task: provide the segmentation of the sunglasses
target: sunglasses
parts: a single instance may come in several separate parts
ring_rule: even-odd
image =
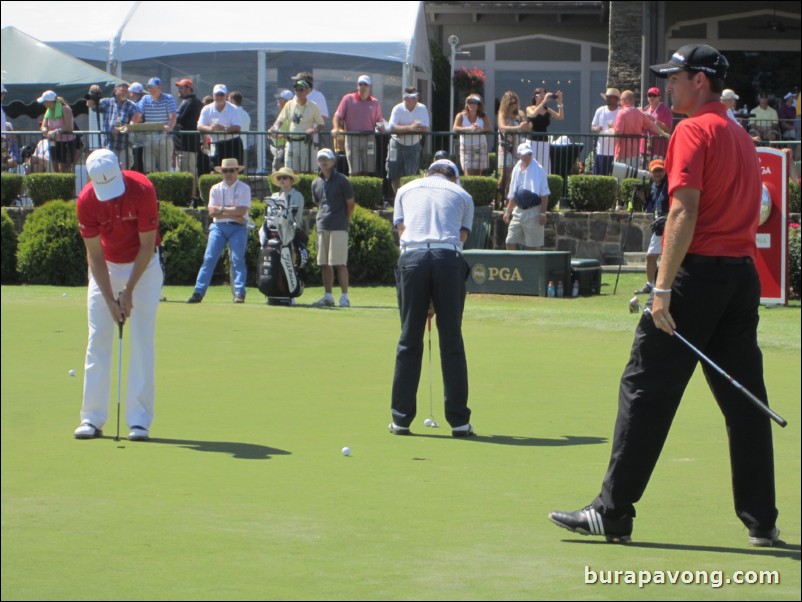
[[[220,170],[223,173],[236,173],[238,170],[235,168],[224,168]]]
[[[308,90],[308,88],[300,87],[294,89],[296,93],[309,91]]]
[[[279,180],[289,180],[293,179],[289,176],[283,175],[281,176],[277,176],[276,179]]]
[[[659,95],[655,94],[647,94],[648,97],[654,97],[659,98]]]
[[[367,86],[370,84],[364,83],[358,83],[358,86]]]

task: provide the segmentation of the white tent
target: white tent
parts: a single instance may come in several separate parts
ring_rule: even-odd
[[[301,70],[314,72],[315,86],[325,94],[331,115],[343,94],[356,90],[356,78],[366,72],[374,79],[373,94],[381,100],[384,116],[388,119],[391,108],[401,100],[401,90],[408,85],[418,86],[427,102],[431,88],[431,61],[423,1],[402,1],[367,4],[363,2],[219,2],[199,1],[188,3],[158,2],[3,1],[0,13],[0,27],[14,26],[73,56],[100,65],[124,80],[144,82],[154,75],[165,81],[165,92],[175,93],[174,82],[187,75],[193,79],[197,96],[209,93],[216,82],[244,92],[246,110],[255,115],[254,124],[259,132],[269,128],[275,114],[274,93],[291,86],[291,76]]]

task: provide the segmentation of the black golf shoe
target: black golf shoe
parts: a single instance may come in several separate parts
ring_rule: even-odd
[[[557,525],[570,531],[584,535],[597,535],[606,537],[608,542],[628,543],[631,539],[633,520],[632,516],[626,516],[619,519],[612,519],[601,515],[590,505],[580,510],[572,512],[561,512],[557,511],[549,513],[549,519]]]
[[[197,293],[193,292],[191,296],[187,301],[188,304],[194,304],[202,302],[203,298],[203,296]]]
[[[749,529],[749,544],[756,547],[770,547],[783,542],[779,539],[780,533],[779,529],[775,526],[770,529]]]

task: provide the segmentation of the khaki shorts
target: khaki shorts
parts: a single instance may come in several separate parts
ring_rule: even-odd
[[[323,231],[317,233],[317,250],[318,248],[317,263],[319,266],[328,265],[332,266],[347,265],[348,249],[348,231]]]
[[[373,135],[352,135],[346,137],[346,141],[345,145],[350,174],[369,173],[375,173],[376,169],[376,137]]]
[[[538,248],[544,246],[545,236],[545,226],[540,224],[539,219],[541,205],[525,210],[517,208],[513,211],[513,216],[509,224],[507,236],[505,242],[508,244],[521,244],[528,248]]]

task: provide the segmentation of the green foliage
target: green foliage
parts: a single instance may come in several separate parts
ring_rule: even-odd
[[[87,281],[87,267],[85,247],[79,233],[75,202],[57,200],[46,203],[28,216],[19,239],[17,258],[17,269],[23,281],[32,284],[41,284],[75,286],[84,285]]]
[[[0,176],[0,203],[4,206],[10,205],[20,196],[23,186],[24,179],[22,175],[7,173],[2,173]]]
[[[573,175],[569,177],[568,192],[575,209],[579,211],[608,211],[614,207],[618,187],[616,179],[610,176],[597,176]]]
[[[2,228],[0,232],[0,283],[5,284],[13,283],[17,281],[16,261],[17,243],[17,237],[14,223],[5,210],[2,210]]]
[[[554,174],[546,176],[550,193],[548,207],[549,210],[553,209],[558,203],[563,194],[564,180],[561,176]]]
[[[264,222],[265,212],[265,206],[263,202],[253,202],[250,211],[250,216],[256,225],[256,227],[249,230],[246,252],[247,282],[249,286],[257,286],[258,282],[258,266],[260,247],[258,232]],[[228,255],[226,255],[226,273],[230,273],[228,269]]]
[[[156,190],[157,198],[161,201],[166,201],[178,206],[188,206],[192,195],[192,184],[193,178],[192,174],[184,172],[152,172],[146,176],[153,184]]]
[[[800,255],[800,228],[799,224],[791,224],[789,230],[789,268],[791,296],[798,299],[802,294]]]
[[[349,231],[349,241],[348,260],[349,280],[351,284],[393,284],[395,267],[398,259],[399,251],[395,241],[390,223],[358,205],[351,220]],[[310,259],[304,271],[304,279],[307,285],[320,284],[320,269],[317,265],[316,229],[312,230],[309,243]]]
[[[24,176],[25,188],[34,206],[41,206],[47,202],[53,200],[71,200],[75,198],[75,174],[47,173],[37,173]]]
[[[383,201],[382,184],[382,179],[377,177],[361,176],[353,176],[349,178],[354,190],[354,197],[357,204],[368,209],[374,209],[382,206]]]
[[[621,205],[630,210],[630,204],[633,200],[633,192],[637,190],[634,202],[634,211],[643,211],[645,206],[647,190],[642,189],[643,180],[636,178],[627,178],[622,180],[620,190],[620,199]]]
[[[475,206],[485,206],[491,204],[495,198],[498,184],[495,178],[487,176],[460,176],[460,181],[464,190],[470,194],[473,199]]]
[[[800,213],[800,185],[795,179],[791,178],[789,180],[789,190],[788,190],[790,210],[793,213]]]
[[[200,222],[189,215],[183,210],[166,201],[159,201],[159,227],[164,255],[165,273],[165,284],[193,284],[202,262],[206,244],[206,236]]]

